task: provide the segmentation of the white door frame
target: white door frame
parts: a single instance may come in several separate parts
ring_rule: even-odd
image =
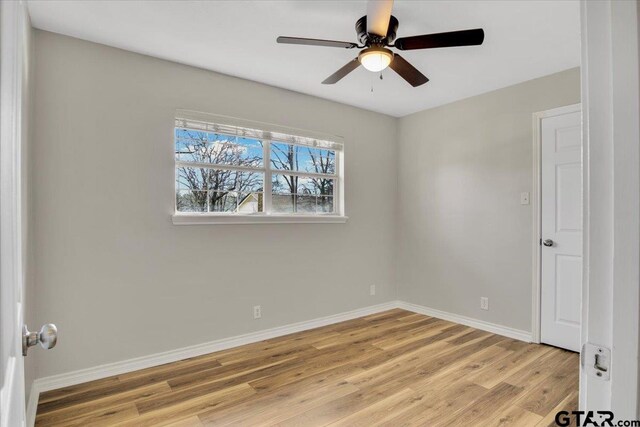
[[[639,402],[638,335],[640,300],[640,156],[640,92],[638,3],[634,1],[583,1],[581,3],[583,139],[583,279],[582,344],[587,342],[611,348],[611,379],[607,381],[590,376],[581,367],[580,382],[580,408],[584,410],[613,410],[616,419],[637,419]]]
[[[532,206],[533,227],[532,242],[532,313],[532,341],[536,343],[541,343],[541,291],[542,287],[541,276],[541,248],[540,244],[541,234],[541,213],[542,205],[540,188],[542,176],[541,172],[542,140],[541,126],[544,118],[552,117],[581,111],[581,104],[579,103],[534,113],[533,114],[533,182],[531,198]]]

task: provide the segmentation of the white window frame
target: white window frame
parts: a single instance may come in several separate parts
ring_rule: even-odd
[[[335,151],[335,175],[330,176],[335,180],[333,197],[334,213],[314,213],[284,214],[271,212],[272,174],[281,174],[304,177],[316,178],[327,178],[327,175],[310,172],[272,169],[270,160],[271,148],[271,142],[290,144],[300,146],[311,146],[307,144],[300,144],[290,141],[265,137],[258,138],[263,142],[263,168],[254,168],[242,166],[226,165],[180,161],[174,156],[174,174],[180,166],[189,167],[202,167],[213,168],[218,167],[225,170],[248,171],[264,173],[263,201],[264,200],[263,212],[246,214],[238,213],[214,212],[178,212],[176,204],[176,197],[175,178],[173,191],[174,209],[171,222],[176,225],[230,224],[289,223],[345,223],[349,218],[345,215],[344,192],[344,145],[341,137],[265,123],[251,121],[230,117],[185,110],[176,110],[176,118],[208,123],[214,125],[258,130],[267,135],[273,133],[284,134],[294,138],[310,139],[331,143],[333,148],[327,148]],[[172,144],[175,144],[175,128],[172,128]]]

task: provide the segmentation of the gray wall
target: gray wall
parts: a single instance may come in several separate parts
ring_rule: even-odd
[[[579,72],[574,69],[398,119],[264,85],[42,31],[35,31],[35,100],[30,159],[31,220],[29,238],[34,255],[29,277],[38,288],[31,323],[55,322],[60,328],[60,344],[50,352],[34,351],[39,378],[351,310],[399,298],[406,301],[523,330],[530,330],[531,280],[531,206],[520,206],[520,192],[532,190],[532,112],[579,102]],[[345,138],[347,224],[289,224],[173,226],[170,219],[174,203],[172,128],[175,109],[183,108],[340,135]],[[252,320],[252,305],[262,304],[263,319]],[[479,310],[479,296],[490,297],[490,311]],[[371,284],[377,285],[377,296],[368,295]]]
[[[520,192],[531,192],[533,179],[532,113],[580,102],[580,75],[576,68],[411,115],[399,120],[398,195],[399,213],[397,278],[399,298],[417,304],[526,331],[531,331],[532,227],[532,205],[520,205]],[[490,311],[480,310],[480,296],[490,297]]]
[[[38,324],[55,321],[60,331],[58,347],[48,352],[36,351],[41,377],[197,344],[221,338],[338,313],[395,299],[393,248],[395,237],[395,215],[393,197],[396,187],[396,120],[390,117],[264,85],[42,31],[35,31],[35,133],[31,161],[34,220],[33,236]],[[173,119],[177,107],[340,135],[345,139],[346,179],[346,212],[350,219],[346,224],[232,225],[173,226],[170,218],[174,204]],[[262,304],[263,319],[252,319],[252,305]],[[368,295],[371,284],[377,285],[377,296]]]

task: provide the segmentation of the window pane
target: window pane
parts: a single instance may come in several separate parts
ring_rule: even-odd
[[[193,130],[180,129],[176,128],[175,131],[175,148],[176,160],[185,161],[201,161],[202,151],[206,148],[207,142],[207,138],[206,133]]]
[[[298,147],[299,157],[302,161],[299,165],[304,166],[300,169],[307,172],[312,172],[320,174],[335,174],[335,151],[331,150],[321,149],[306,147]]]
[[[251,193],[239,193],[237,213],[248,214],[261,212],[265,211],[263,209],[264,204],[263,201],[263,193],[259,192],[255,192]]]
[[[177,210],[181,212],[235,212],[240,208],[244,213],[263,212],[263,197],[264,173],[217,169],[184,167],[177,167],[176,172],[176,196]]]
[[[297,194],[317,195],[317,187],[314,179],[302,177],[297,177]]]
[[[295,197],[294,195],[288,195],[272,194],[272,211],[275,213],[294,213]]]
[[[263,156],[262,141],[254,139],[207,132],[176,128],[175,132],[176,154],[176,159],[180,161],[206,163],[252,167],[263,167]]]
[[[246,172],[218,169],[207,169],[207,176],[208,188],[211,190],[233,190],[241,192],[249,192],[262,191],[264,186],[264,174],[256,172]]]
[[[323,179],[313,178],[311,184],[314,188],[315,194],[320,195],[318,196],[324,195],[328,195],[332,196],[334,191],[334,185],[335,179]]]
[[[209,212],[226,212],[235,213],[237,206],[237,193],[231,192],[209,191]]]
[[[334,179],[323,179],[293,176],[284,174],[272,174],[272,209],[274,213],[297,213],[302,214],[325,213],[334,213],[333,201]]]
[[[300,195],[296,195],[296,213],[316,213],[316,196]]]
[[[334,211],[333,197],[327,196],[320,196],[322,197],[318,197],[317,204],[317,212],[320,213],[333,213]]]
[[[207,183],[208,169],[202,168],[193,168],[181,167],[177,169],[176,178],[176,190],[207,190]]]
[[[237,172],[236,190],[240,192],[262,192],[264,188],[264,173],[248,172]]]
[[[331,150],[312,148],[277,142],[272,142],[270,148],[271,168],[277,170],[287,170],[318,173],[319,174],[335,174],[335,151]]]
[[[176,192],[176,207],[178,212],[207,212],[207,191],[200,191],[180,190]]]
[[[333,179],[324,179],[303,177],[281,174],[272,174],[272,193],[279,194],[303,194],[320,196],[321,195],[333,195],[335,180]]]
[[[230,170],[187,167],[178,167],[176,175],[176,189],[201,190],[225,190],[229,191],[233,190],[246,193],[251,192],[259,192],[263,191],[264,183],[264,174],[259,172],[236,171]]]
[[[209,134],[210,142],[208,146],[211,153],[211,163],[251,167],[261,167],[263,164],[263,155],[262,142],[254,139],[216,134]]]
[[[295,176],[282,175],[278,174],[272,174],[272,193],[277,194],[288,194],[297,193],[299,177]]]
[[[238,149],[240,152],[240,157],[241,165],[253,167],[263,167],[263,142],[255,139],[240,137],[237,138]]]
[[[270,154],[271,168],[281,170],[297,170],[295,163],[295,150],[293,145],[281,143],[271,142],[270,147]]]

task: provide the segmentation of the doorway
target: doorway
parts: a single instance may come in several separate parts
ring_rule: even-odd
[[[548,344],[576,352],[580,352],[580,340],[583,260],[582,253],[583,224],[582,217],[582,139],[581,106],[577,104],[534,114],[535,138],[535,152],[538,156],[536,168],[538,189],[536,198],[539,203],[535,206],[534,257],[534,341]]]

